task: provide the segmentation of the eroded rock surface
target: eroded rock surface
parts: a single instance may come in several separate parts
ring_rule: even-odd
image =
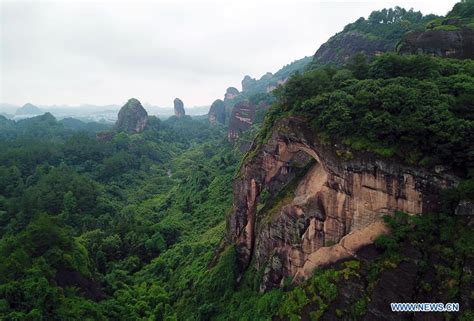
[[[174,113],[176,117],[181,118],[185,116],[185,113],[184,104],[182,100],[178,98],[175,98],[174,101]]]
[[[253,258],[257,270],[264,270],[262,291],[281,285],[283,278],[289,276],[298,279],[310,276],[315,268],[354,256],[357,250],[372,243],[376,237],[387,231],[381,220],[382,215],[400,211],[415,214],[431,211],[439,207],[438,196],[441,189],[457,184],[457,178],[444,174],[439,174],[405,166],[392,159],[382,159],[366,153],[351,153],[342,146],[322,143],[304,121],[296,118],[288,118],[276,125],[271,137],[267,143],[253,151],[254,156],[240,168],[240,177],[235,180],[233,213],[228,222],[228,238],[236,245],[239,276],[244,273]],[[262,198],[268,199],[263,206]]]
[[[118,114],[118,118],[115,126],[118,131],[125,131],[131,133],[138,133],[142,132],[145,128],[147,124],[148,120],[148,115],[146,111],[138,100],[132,97],[120,110]]]
[[[212,104],[209,111],[208,115],[208,119],[211,124],[215,124],[219,123],[224,124],[225,122],[226,114],[225,109],[225,105],[223,101],[219,99],[216,99]]]
[[[254,121],[256,109],[256,105],[246,100],[236,104],[233,108],[230,118],[229,122],[228,133],[228,139],[233,140],[239,137],[240,134],[250,128]]]
[[[426,54],[452,58],[465,59],[474,59],[474,29],[462,27],[458,30],[429,30],[425,31],[408,33],[404,38],[399,48],[399,53],[414,54]]]
[[[337,34],[331,38],[318,49],[314,56],[314,60],[312,61],[322,64],[327,64],[331,63],[338,64],[342,64],[347,63],[356,53],[361,53],[370,58],[389,51],[393,51],[396,47],[392,43],[382,39],[372,39],[366,35],[356,31]]]

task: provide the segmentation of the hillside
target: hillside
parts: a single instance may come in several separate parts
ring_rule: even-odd
[[[424,29],[426,23],[438,17],[431,15],[423,16],[419,11],[417,12],[412,9],[408,10],[398,7],[377,11],[373,11],[367,19],[361,17],[356,21],[346,26],[344,30],[332,37],[318,49],[313,58],[313,64],[340,64],[349,62],[350,58],[359,53],[363,53],[368,57],[372,57],[385,52],[395,51],[396,46],[406,32],[420,29]]]
[[[20,108],[17,109],[15,113],[16,116],[35,116],[41,114],[42,114],[42,110],[35,106],[29,103],[26,104]]]
[[[268,72],[258,80],[246,75],[242,81],[242,91],[226,103],[230,111],[238,103],[245,100],[250,100],[256,96],[267,96],[259,99],[269,104],[273,103],[273,91],[286,82],[290,76],[298,72],[302,73],[311,68],[315,69],[330,65],[338,65],[350,63],[353,58],[360,55],[369,60],[386,52],[395,52],[401,41],[408,39],[404,36],[408,33],[415,34],[415,31],[423,31],[427,23],[444,19],[434,15],[428,15],[424,16],[419,12],[412,9],[408,10],[398,7],[372,12],[368,18],[361,17],[356,21],[345,26],[343,30],[332,37],[318,48],[313,57],[306,57],[295,61],[285,66],[274,74]],[[229,136],[235,136],[236,132],[242,131],[242,126],[231,125]],[[265,112],[267,108],[254,106],[255,112]],[[228,111],[228,117],[232,119],[232,114]],[[234,118],[231,122],[238,123]],[[255,123],[252,118],[251,124]]]
[[[413,34],[469,29],[473,18],[472,1],[462,1],[444,18],[398,8],[381,10],[348,25],[318,50],[314,57],[305,57],[257,80],[245,76],[242,91],[232,87],[211,105],[207,118],[189,116],[182,99],[174,99],[174,115],[165,120],[152,116],[137,98],[131,98],[119,109],[115,125],[82,122],[74,118],[59,121],[50,112],[16,122],[0,115],[0,320],[268,320],[283,321],[306,320],[455,320],[474,320],[474,64],[472,47],[463,45],[463,56],[448,57],[442,50],[423,54],[418,40],[405,49]],[[428,302],[459,303],[459,312],[393,313],[390,302]],[[449,37],[436,39],[437,47],[451,47]]]
[[[474,59],[474,19],[472,18],[474,14],[474,3],[471,1],[465,1],[455,5],[453,9],[448,13],[446,17],[434,19],[427,24],[425,30],[413,31],[405,35],[397,48],[398,52],[411,54],[416,53],[421,53],[453,58],[466,59]]]

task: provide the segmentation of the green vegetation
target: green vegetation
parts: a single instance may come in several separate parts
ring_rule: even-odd
[[[99,141],[92,126],[80,131],[70,129],[47,114],[15,123],[4,119],[0,122],[0,257],[0,320],[74,320],[78,319],[99,320],[175,319],[186,312],[189,317],[196,312],[192,308],[212,299],[205,296],[221,296],[224,289],[212,287],[224,284],[219,282],[209,283],[211,277],[222,279],[224,275],[216,273],[222,265],[232,267],[232,255],[228,261],[221,260],[208,276],[208,266],[223,235],[224,217],[230,206],[232,182],[238,154],[226,140],[223,128],[187,118],[179,120],[174,117],[166,121],[151,118],[149,129],[140,134],[117,133]],[[187,301],[197,299],[193,287],[203,289],[203,296],[193,306]],[[229,283],[234,277],[228,274]]]
[[[469,217],[451,215],[460,200],[474,200],[474,62],[419,56],[384,54],[370,62],[362,55],[356,55],[346,66],[307,68],[308,57],[286,66],[272,77],[262,77],[248,93],[239,95],[232,103],[245,99],[258,106],[255,125],[233,145],[226,141],[225,126],[214,126],[187,116],[180,119],[173,117],[165,121],[150,116],[147,129],[139,134],[109,131],[111,126],[83,123],[70,119],[58,122],[50,113],[16,122],[0,117],[0,320],[319,320],[326,312],[341,318],[358,320],[367,316],[374,298],[380,295],[380,281],[391,272],[406,272],[400,265],[408,263],[417,270],[416,284],[420,295],[468,305],[474,297],[472,268],[474,235]],[[288,129],[276,127],[280,119],[294,116],[307,120],[323,144],[344,144],[347,149],[335,153],[346,162],[365,152],[433,170],[441,165],[461,177],[460,185],[443,193],[443,212],[420,216],[398,213],[384,218],[392,233],[377,239],[368,258],[340,262],[316,271],[308,280],[283,279],[281,288],[260,292],[265,266],[257,268],[254,261],[237,283],[235,246],[224,243],[226,219],[232,205],[232,185],[239,163],[251,161],[274,130],[290,135]],[[459,27],[453,20],[472,25],[472,1],[463,1],[444,19],[398,8],[373,12],[367,20],[362,18],[345,28],[344,32],[359,31],[372,40],[384,39],[394,44],[405,31],[424,27],[447,30]],[[295,188],[311,164],[301,164],[294,177],[275,195],[264,189],[257,205],[259,222],[268,222],[279,208],[293,198]],[[271,82],[289,77],[288,82],[271,93],[263,93]],[[254,148],[243,158],[238,147],[252,143]],[[460,320],[471,320],[474,312],[466,308],[460,316]]]
[[[304,117],[313,124],[315,132],[323,138],[329,136],[331,140],[344,142],[355,150],[373,152],[383,156],[398,157],[411,164],[426,166],[443,165],[450,166],[466,176],[473,165],[474,116],[472,103],[474,96],[474,64],[471,60],[462,61],[421,56],[399,56],[395,54],[385,54],[377,58],[368,65],[361,56],[357,56],[346,67],[317,69],[293,76],[286,85],[277,91],[277,104],[270,109],[258,138],[260,145],[267,140],[275,123],[279,119],[293,115]]]
[[[426,25],[426,29],[441,30],[450,31],[455,30],[459,30],[462,28],[474,28],[474,1],[470,0],[464,0],[456,4],[446,17],[442,18],[438,18],[431,21]]]
[[[378,39],[382,39],[394,46],[402,37],[406,32],[424,28],[427,22],[438,17],[434,15],[429,15],[423,16],[421,12],[412,10],[406,10],[397,6],[396,8],[383,9],[379,11],[373,11],[367,19],[362,17],[353,23],[346,25],[343,31],[344,32],[356,31],[364,34],[372,40]]]

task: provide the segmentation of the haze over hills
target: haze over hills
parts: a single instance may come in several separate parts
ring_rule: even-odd
[[[186,98],[170,100],[170,117],[153,116],[152,107],[133,95],[119,105],[101,106],[103,115],[111,115],[106,124],[57,117],[41,105],[44,114],[16,121],[0,115],[0,320],[160,320],[327,321],[474,320],[474,49],[471,42],[474,28],[474,0],[458,2],[444,18],[398,7],[378,10],[347,25],[316,49],[313,57],[306,57],[258,77],[244,75],[240,86],[221,85],[228,89],[216,96],[202,117],[192,116]],[[435,302],[438,312],[397,312],[393,307],[396,302]],[[74,112],[92,112],[97,106],[88,105]],[[37,112],[31,105],[22,110]],[[322,22],[313,20],[316,29]]]
[[[117,113],[121,106],[113,104],[101,106],[88,104],[88,105],[73,106],[63,105],[40,105],[37,107],[41,110],[40,114],[43,112],[49,112],[59,119],[68,118],[76,118],[85,121],[90,121],[114,123],[117,119]],[[145,104],[145,106],[151,115],[155,115],[161,118],[166,118],[171,116],[175,113],[173,107],[161,107]],[[17,111],[22,107],[10,104],[0,103],[0,114],[13,119]],[[195,107],[188,107],[187,111],[189,115],[197,116],[207,114],[210,106],[197,106]],[[38,115],[33,113],[26,113],[14,119],[29,117],[36,115]]]

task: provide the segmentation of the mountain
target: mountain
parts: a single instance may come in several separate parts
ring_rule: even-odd
[[[427,23],[438,17],[434,15],[429,15],[423,16],[420,11],[416,12],[412,9],[408,10],[398,7],[372,12],[367,19],[363,17],[352,23],[345,26],[343,30],[332,37],[317,50],[313,58],[312,64],[324,65],[329,64],[341,64],[349,62],[352,57],[359,53],[363,53],[366,57],[371,58],[385,52],[395,51],[398,43],[407,32],[424,28]]]
[[[225,105],[223,101],[219,99],[216,99],[212,104],[209,110],[208,115],[208,119],[209,123],[214,125],[218,123],[223,124],[225,124],[226,113],[225,112]]]
[[[452,10],[443,18],[434,19],[427,24],[425,30],[410,32],[404,36],[397,48],[400,53],[411,54],[421,53],[446,57],[450,58],[469,59],[474,59],[474,23],[472,19],[474,11],[474,2],[467,1],[456,4]]]
[[[173,102],[174,104],[174,115],[179,118],[181,118],[185,116],[185,113],[184,104],[181,99],[177,98],[175,98]]]
[[[232,117],[232,107],[239,102],[259,94],[268,94],[268,104],[272,100],[271,95],[274,90],[285,83],[289,77],[297,72],[303,72],[310,68],[319,68],[329,65],[340,65],[350,62],[356,55],[361,54],[370,59],[386,52],[395,52],[398,44],[407,32],[423,29],[427,23],[440,18],[434,15],[423,16],[420,12],[416,12],[412,9],[408,10],[398,7],[377,11],[373,11],[367,19],[361,17],[356,21],[346,26],[343,30],[332,37],[317,50],[313,57],[304,57],[285,66],[274,74],[268,72],[258,80],[246,75],[242,81],[242,92],[234,92],[225,99],[228,111],[228,117]],[[229,122],[235,123],[240,120],[230,118]]]
[[[275,74],[268,73],[259,79],[245,77],[242,91],[232,88],[212,104],[208,114],[198,118],[173,116],[163,120],[150,116],[140,102],[132,97],[120,110],[116,129],[96,134],[95,129],[73,119],[58,120],[50,113],[15,122],[0,116],[0,320],[314,320],[474,320],[474,220],[474,59],[450,59],[442,50],[423,55],[398,50],[410,32],[428,32],[433,19],[416,31],[409,26],[425,23],[418,13],[395,8],[376,12],[348,30],[344,37],[356,41],[352,47],[340,43],[344,55],[330,53],[292,73],[274,90],[266,90]],[[452,302],[455,312],[400,313],[392,311],[395,302]],[[389,48],[387,52],[376,52],[358,36],[370,33]],[[453,10],[465,26],[474,15],[469,6],[456,6]],[[444,48],[450,37],[439,37],[436,48]],[[470,55],[469,45],[461,50]]]
[[[370,60],[329,68],[314,66],[306,73],[292,77],[285,83],[243,161],[234,181],[233,210],[227,222],[227,232],[221,255],[235,254],[235,280],[237,288],[252,286],[262,292],[268,292],[267,299],[274,297],[283,289],[286,294],[277,316],[283,318],[313,319],[316,314],[332,320],[342,315],[357,319],[377,320],[382,314],[386,320],[397,320],[398,316],[389,310],[390,303],[416,297],[415,301],[442,301],[449,297],[449,289],[441,281],[443,273],[432,265],[445,264],[444,268],[451,271],[471,270],[474,266],[469,260],[456,265],[449,263],[449,256],[437,257],[438,250],[431,247],[439,241],[444,219],[463,230],[459,236],[452,228],[440,247],[452,249],[459,238],[472,237],[472,230],[460,226],[472,223],[474,196],[472,185],[474,124],[471,101],[459,97],[470,96],[474,87],[473,61],[446,59],[442,52],[438,57],[384,53]],[[474,302],[468,297],[470,282],[464,279],[456,283],[458,299],[468,311]],[[390,260],[391,267],[377,265]],[[429,245],[419,245],[419,240],[428,240]],[[448,201],[445,197],[452,192],[455,196]],[[471,55],[470,47],[465,47],[465,54]],[[429,225],[432,220],[440,220],[435,225]]]
[[[354,259],[354,255],[365,246],[372,244],[377,237],[388,232],[381,222],[381,216],[401,211],[411,214],[430,213],[441,209],[440,194],[442,189],[456,186],[460,180],[454,176],[427,171],[417,167],[409,167],[392,159],[353,150],[342,145],[337,148],[325,144],[303,118],[290,117],[276,123],[268,141],[253,152],[254,156],[242,166],[238,178],[234,184],[234,209],[229,225],[229,232],[236,246],[238,269],[242,274],[253,261],[257,270],[265,268],[259,288],[265,291],[283,285],[284,278],[303,279],[310,277],[316,268],[324,266],[343,260]],[[266,193],[264,202],[262,193]]]
[[[36,106],[29,103],[28,103],[16,110],[15,115],[18,116],[35,116],[39,115],[43,113],[43,111]]]
[[[130,133],[138,133],[142,132],[145,128],[147,124],[148,120],[148,115],[146,111],[138,100],[132,97],[120,110],[118,114],[118,118],[116,122],[115,127],[118,131],[124,131]]]

